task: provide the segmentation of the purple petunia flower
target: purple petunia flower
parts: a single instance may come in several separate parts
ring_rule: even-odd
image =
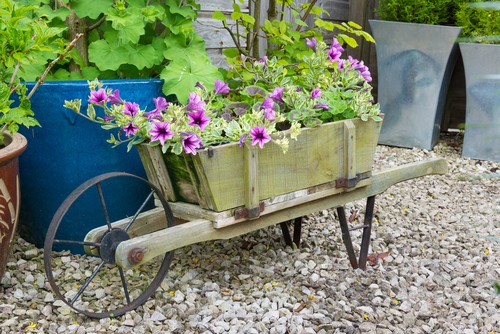
[[[88,98],[88,103],[97,104],[104,104],[106,101],[107,100],[107,96],[106,92],[104,88],[100,88],[99,90],[95,91],[95,90],[90,92],[91,95],[89,99]]]
[[[123,129],[125,132],[126,136],[134,135],[139,129],[139,127],[134,125],[132,122],[129,122]]]
[[[254,146],[258,144],[261,149],[263,148],[264,144],[270,141],[271,137],[267,134],[265,126],[255,126],[257,127],[253,127],[250,131],[250,135],[252,138],[252,145]]]
[[[149,112],[145,112],[144,114],[144,118],[145,117],[151,122],[154,120],[163,120],[163,119],[162,115],[160,111],[156,109],[153,110]]]
[[[320,109],[329,110],[330,108],[328,104],[318,103],[320,104],[316,104],[312,107],[315,109]]]
[[[311,98],[313,99],[320,98],[322,94],[320,89],[319,88],[315,88],[311,93]]]
[[[160,145],[164,146],[166,139],[172,138],[174,134],[170,129],[170,123],[166,122],[152,122],[152,127],[150,131],[151,136],[151,140],[152,142],[156,141],[160,141]]]
[[[366,82],[371,82],[372,80],[371,74],[368,67],[365,65],[363,61],[360,61],[356,59],[351,56],[348,56],[348,60],[350,64],[350,68],[353,68],[360,72]]]
[[[273,91],[273,92],[268,94],[269,97],[276,101],[283,101],[283,97],[284,87],[276,87]]]
[[[206,89],[200,82],[196,82],[195,87],[199,88],[203,90],[207,90]]]
[[[272,109],[264,109],[264,118],[270,121],[276,120],[275,119],[275,111]]]
[[[114,118],[115,120],[115,116],[109,115],[105,115],[103,118],[103,119],[105,122],[109,122],[113,120]]]
[[[186,123],[189,125],[198,127],[203,131],[210,121],[210,117],[207,116],[203,110],[199,110],[201,111],[194,111],[190,113],[187,115],[190,120]]]
[[[310,48],[315,52],[316,52],[317,42],[316,38],[314,37],[311,38],[313,39],[306,38],[305,41],[306,45]]]
[[[160,112],[165,110],[168,108],[169,104],[164,97],[159,97],[157,98],[153,98],[154,103],[156,108],[156,110],[160,111]]]
[[[262,63],[264,66],[263,67],[265,71],[267,68],[267,64],[268,56],[264,56],[264,57],[257,61],[257,63]]]
[[[190,93],[189,94],[188,103],[185,107],[186,110],[191,111],[205,111],[205,107],[206,103],[201,98],[198,94],[192,92]]]
[[[123,109],[123,113],[126,115],[133,117],[134,117],[139,109],[139,105],[137,103],[127,102],[124,105]]]
[[[123,103],[123,101],[120,96],[119,90],[117,88],[112,94],[108,95],[107,100],[112,104],[118,105]]]
[[[196,149],[202,147],[202,142],[200,137],[194,133],[190,132],[188,133],[182,133],[183,137],[181,141],[185,153],[187,154],[192,153],[190,154],[196,155],[197,153]]]
[[[336,38],[333,38],[332,44],[330,50],[329,48],[328,55],[329,57],[332,62],[335,61],[339,60],[341,56],[344,49],[341,45]]]
[[[296,88],[296,92],[301,92],[303,88],[301,86],[297,86]]]
[[[337,61],[338,65],[338,69],[341,70],[343,70],[345,67],[345,63],[346,63],[345,59],[338,59]]]
[[[224,82],[218,79],[216,79],[215,84],[214,93],[217,94],[226,94],[230,92],[230,89],[228,85]]]
[[[368,67],[366,65],[365,66],[363,60],[362,62],[361,60],[356,68],[361,74],[366,82],[371,82],[372,80],[371,74]]]
[[[243,134],[241,135],[239,140],[238,142],[238,146],[241,147],[243,146],[245,141],[248,136],[248,134],[244,133],[246,134]]]
[[[263,109],[273,109],[274,105],[274,102],[272,98],[265,98],[260,107],[261,111]]]

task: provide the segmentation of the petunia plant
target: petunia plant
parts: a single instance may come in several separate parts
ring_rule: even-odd
[[[256,61],[243,61],[241,65],[251,76],[246,75],[231,81],[231,85],[219,79],[212,83],[213,89],[206,89],[204,83],[199,82],[188,95],[187,104],[167,102],[163,97],[153,98],[154,106],[151,110],[143,109],[136,103],[122,99],[118,90],[105,87],[97,80],[90,82],[90,93],[86,115],[80,112],[82,100],[65,101],[65,106],[94,122],[100,123],[104,129],[115,130],[108,141],[115,146],[127,142],[129,150],[133,145],[144,143],[161,146],[163,152],[182,153],[196,155],[199,148],[235,142],[242,147],[245,143],[262,148],[271,144],[278,144],[286,153],[290,139],[296,139],[303,127],[313,127],[329,122],[359,117],[363,120],[373,119],[380,122],[379,106],[373,102],[370,83],[371,77],[368,68],[361,62],[350,57],[342,59],[343,47],[335,38],[329,47],[322,41],[312,38],[304,40],[309,51],[303,59],[303,66],[290,72],[275,57],[271,59],[265,57]],[[239,72],[238,68],[234,68],[230,78],[235,78]]]

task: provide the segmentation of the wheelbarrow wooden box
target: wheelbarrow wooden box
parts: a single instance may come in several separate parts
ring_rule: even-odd
[[[282,196],[283,201],[302,194],[301,190],[311,193],[325,187],[342,189],[355,187],[358,181],[370,177],[374,155],[382,122],[370,120],[353,119],[324,124],[318,127],[303,129],[297,140],[290,140],[288,152],[284,154],[279,146],[269,143],[262,149],[247,144],[243,148],[234,143],[199,150],[197,155],[162,155],[160,148],[143,145],[137,147],[150,181],[162,189],[166,198],[172,202],[178,201],[198,204],[202,208],[220,211],[236,208],[246,208],[234,214],[248,218],[256,217],[263,210],[264,200],[276,202],[276,196]]]

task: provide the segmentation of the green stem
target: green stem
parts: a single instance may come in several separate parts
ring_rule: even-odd
[[[303,16],[301,17],[301,21],[305,21],[308,17],[310,14],[310,13],[315,5],[317,1],[318,0],[312,0]],[[300,32],[300,31],[302,27],[299,25],[296,30],[296,31]]]

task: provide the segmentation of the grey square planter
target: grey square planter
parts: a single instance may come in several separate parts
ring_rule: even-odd
[[[403,147],[416,147],[426,149],[432,149],[438,141],[447,90],[458,52],[456,40],[462,28],[457,27],[441,26],[376,20],[369,20],[370,26],[376,41],[377,62],[378,70],[378,101],[385,116],[379,140],[379,144]]]
[[[466,95],[467,97],[464,139],[462,156],[483,160],[488,160],[496,162],[500,162],[500,45],[472,43],[460,43],[460,49],[463,58],[466,80]]]

